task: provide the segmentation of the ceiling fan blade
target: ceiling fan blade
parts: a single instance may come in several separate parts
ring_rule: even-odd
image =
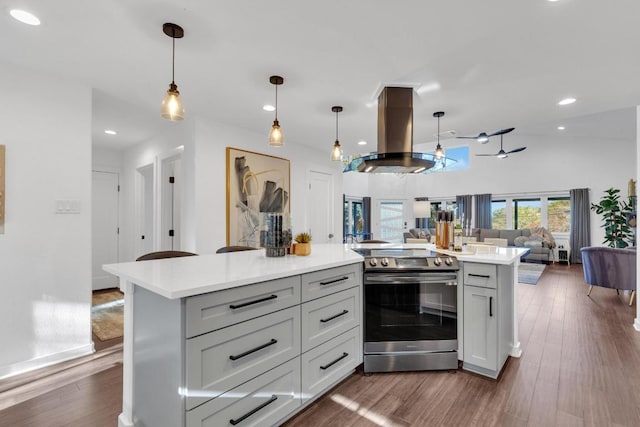
[[[479,137],[475,136],[459,136],[455,138],[462,139],[476,139]]]
[[[506,134],[507,133],[511,132],[516,128],[508,128],[504,129],[497,131],[492,134],[488,135],[489,137]]]
[[[476,156],[492,156],[494,157],[498,155],[496,154],[476,154]]]
[[[507,152],[507,154],[520,152],[525,150],[528,147],[521,147],[517,148],[513,150]]]

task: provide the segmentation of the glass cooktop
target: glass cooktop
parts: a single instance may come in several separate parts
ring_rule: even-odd
[[[368,248],[358,248],[352,250],[366,257],[374,257],[381,258],[385,257],[390,258],[404,258],[408,257],[417,258],[423,258],[441,256],[447,256],[430,250],[424,249],[387,248],[372,249]]]

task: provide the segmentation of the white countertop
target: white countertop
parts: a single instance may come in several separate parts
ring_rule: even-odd
[[[521,257],[527,253],[530,249],[517,247],[509,247],[505,248],[497,247],[495,253],[477,253],[457,252],[445,250],[436,250],[435,244],[430,243],[424,244],[399,244],[390,243],[386,244],[351,244],[347,247],[356,248],[365,248],[376,249],[387,248],[391,249],[396,248],[406,248],[419,249],[423,248],[429,250],[447,254],[455,257],[460,261],[505,265],[518,264]]]
[[[362,262],[364,258],[343,244],[312,244],[312,253],[308,256],[289,255],[282,257],[266,257],[264,249],[247,251],[174,258],[103,265],[104,270],[164,297],[174,299],[227,289],[259,282],[335,267]]]

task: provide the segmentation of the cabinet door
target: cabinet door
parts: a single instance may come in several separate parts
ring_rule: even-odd
[[[464,362],[493,371],[497,371],[497,352],[498,348],[497,341],[497,305],[496,290],[494,289],[471,286],[464,286]]]

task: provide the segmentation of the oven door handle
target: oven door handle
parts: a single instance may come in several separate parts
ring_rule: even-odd
[[[389,284],[423,283],[444,283],[451,286],[457,286],[457,277],[452,275],[438,277],[430,276],[401,276],[392,275],[388,276],[381,276],[367,277],[365,280],[365,285],[378,283]]]

